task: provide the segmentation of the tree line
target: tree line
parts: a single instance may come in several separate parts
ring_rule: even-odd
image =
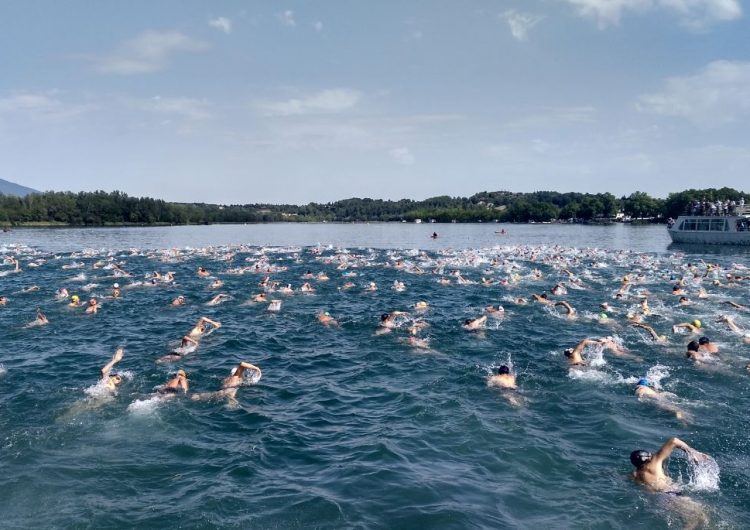
[[[546,191],[515,193],[504,191],[477,193],[468,198],[440,196],[419,201],[404,199],[398,201],[364,198],[353,198],[327,203],[310,203],[302,206],[264,204],[222,205],[199,203],[177,203],[151,198],[135,198],[121,192],[49,192],[32,194],[22,197],[0,194],[0,221],[3,225],[54,224],[77,226],[238,223],[273,222],[342,222],[435,220],[439,222],[512,222],[587,221],[613,218],[620,212],[633,218],[642,218],[659,221],[682,214],[695,201],[738,200],[742,197],[750,203],[750,195],[727,187],[719,189],[687,190],[670,194],[666,199],[654,198],[640,191],[618,198],[610,193],[565,193]]]

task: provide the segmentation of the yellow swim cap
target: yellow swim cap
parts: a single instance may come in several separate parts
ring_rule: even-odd
[[[185,371],[183,370],[178,370],[176,375],[179,376],[187,377],[187,375]]]
[[[73,295],[72,297],[71,295],[71,300],[74,301],[79,301],[79,299],[78,295]]]
[[[701,326],[701,321],[696,319],[692,323],[694,327],[700,328]]]

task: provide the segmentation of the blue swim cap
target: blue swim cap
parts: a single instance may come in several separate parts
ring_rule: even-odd
[[[639,386],[649,386],[649,382],[647,379],[643,378],[639,380],[637,384]]]

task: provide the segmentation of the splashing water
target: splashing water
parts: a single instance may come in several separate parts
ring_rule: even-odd
[[[715,459],[708,455],[701,454],[698,458],[689,458],[688,477],[688,482],[687,487],[694,491],[716,491],[719,489],[720,477],[720,469],[718,464]]]

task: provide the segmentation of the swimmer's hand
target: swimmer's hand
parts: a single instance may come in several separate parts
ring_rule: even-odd
[[[118,348],[114,355],[112,360],[116,362],[118,362],[123,358],[124,352],[122,348]]]

